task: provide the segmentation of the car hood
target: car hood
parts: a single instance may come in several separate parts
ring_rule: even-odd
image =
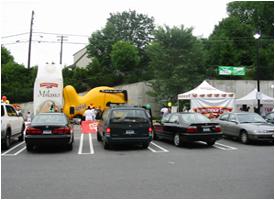
[[[243,123],[245,124],[240,124],[241,127],[247,129],[249,129],[253,131],[258,130],[273,130],[274,132],[274,128],[273,125],[266,123]]]

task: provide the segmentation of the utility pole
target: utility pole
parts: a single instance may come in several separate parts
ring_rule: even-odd
[[[68,37],[66,36],[60,35],[62,36],[56,36],[59,37],[61,42],[60,55],[60,66],[62,64],[62,60],[63,50],[63,42],[65,37]],[[59,39],[58,40],[59,42]],[[66,41],[66,40],[65,39],[65,41]]]
[[[31,54],[31,49],[32,35],[32,31],[34,16],[34,11],[32,11],[31,21],[30,28],[29,42],[28,57],[28,67],[27,65],[29,71],[30,68],[30,64]]]

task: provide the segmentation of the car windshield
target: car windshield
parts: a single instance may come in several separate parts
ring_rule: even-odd
[[[37,115],[33,118],[32,123],[33,124],[66,124],[67,122],[67,120],[65,116],[64,115],[54,114],[40,114],[42,115]]]
[[[124,110],[113,110],[111,116],[111,121],[114,122],[147,122],[148,117],[146,115],[145,111],[141,110],[132,110],[126,109]]]
[[[189,114],[181,114],[182,120],[186,123],[191,123],[189,124],[196,123],[211,123],[211,120],[209,119],[205,116],[201,114],[197,113],[191,113]]]
[[[255,113],[249,113],[245,114],[239,114],[237,115],[240,123],[265,123],[266,121],[259,115]]]

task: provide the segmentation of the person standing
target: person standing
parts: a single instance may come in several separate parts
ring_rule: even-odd
[[[88,108],[84,113],[83,115],[85,116],[85,121],[90,120],[95,120],[95,111],[93,108],[92,110],[90,106],[88,106]]]
[[[163,108],[162,107],[160,111],[162,114],[162,116],[164,116],[168,114],[169,113],[169,109],[165,106]]]

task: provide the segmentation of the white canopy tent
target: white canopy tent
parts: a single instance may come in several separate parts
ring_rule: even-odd
[[[201,113],[206,115],[211,118],[219,116],[222,112],[232,111],[234,108],[235,94],[221,91],[211,85],[206,81],[204,80],[201,84],[192,90],[181,94],[178,94],[178,100],[191,100],[191,107],[192,111]]]
[[[242,104],[253,105],[257,105],[257,90],[256,88],[243,97],[238,99],[236,99],[236,104]],[[259,94],[260,99],[260,103],[263,104],[274,104],[274,100],[273,98],[266,95],[261,92],[260,91],[260,96]]]
[[[236,97],[234,93],[229,93],[219,90],[211,85],[206,81],[204,80],[201,84],[192,90],[189,91],[178,95],[178,100],[190,100],[194,98],[228,98],[228,97],[232,98]]]

